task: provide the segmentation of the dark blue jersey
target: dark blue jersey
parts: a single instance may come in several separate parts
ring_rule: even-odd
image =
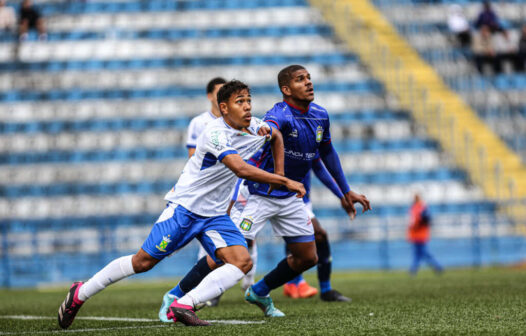
[[[303,111],[284,102],[280,102],[267,112],[264,119],[268,124],[275,127],[280,130],[283,136],[285,157],[285,176],[293,180],[306,184],[306,177],[312,166],[312,162],[317,156],[319,147],[325,144],[330,144],[331,140],[329,128],[330,124],[328,114],[326,110],[317,104],[310,103],[308,111]],[[264,148],[251,159],[252,163],[264,170],[270,172],[274,172],[274,164],[269,143]],[[267,196],[269,185],[247,181],[250,193],[263,196]],[[288,191],[284,186],[270,193],[271,197],[283,198],[295,195],[295,193]]]

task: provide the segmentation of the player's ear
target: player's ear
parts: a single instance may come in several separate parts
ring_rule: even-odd
[[[214,98],[213,96],[213,92],[209,93],[207,93],[207,99],[212,102],[213,102]]]
[[[290,96],[291,94],[291,90],[289,86],[285,86],[285,85],[281,87],[281,92],[282,90],[283,95]]]
[[[219,108],[221,115],[223,115],[228,114],[228,107],[226,102],[222,102],[219,104]]]

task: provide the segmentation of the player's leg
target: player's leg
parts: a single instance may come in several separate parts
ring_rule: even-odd
[[[254,284],[257,262],[258,255],[257,248],[256,240],[254,239],[246,239],[247,243],[248,249],[253,265],[252,269],[242,278],[241,282],[241,286],[244,291],[249,287]]]
[[[412,264],[410,268],[410,273],[415,276],[418,271],[421,260],[423,256],[422,254],[423,250],[422,247],[422,243],[420,243],[414,242],[413,244],[412,242],[413,248],[413,260]]]
[[[314,231],[311,223],[309,219],[302,200],[295,197],[290,197],[286,199],[277,199],[265,198],[265,208],[272,210],[275,214],[270,220],[272,224],[275,234],[284,238],[287,243],[291,254],[283,260],[261,280],[249,288],[245,294],[245,298],[248,302],[256,304],[263,310],[266,316],[285,316],[281,312],[273,307],[272,301],[269,296],[270,291],[281,286],[294,278],[317,263],[317,259],[316,248],[314,240]],[[272,315],[273,310],[277,311],[282,314]]]
[[[206,252],[203,247],[204,254],[193,267],[174,288],[164,294],[161,306],[158,315],[161,322],[174,322],[167,317],[168,309],[174,300],[182,297],[187,293],[198,285],[206,275],[207,275],[218,266],[210,256]]]
[[[222,294],[228,289],[236,284],[252,267],[252,263],[247,248],[245,239],[234,224],[229,217],[225,215],[208,219],[203,233],[197,236],[203,246],[207,251],[209,255],[213,255],[216,264],[223,264],[211,272],[193,289],[180,299],[174,301],[169,309],[168,318],[174,317],[186,325],[202,325],[200,320],[194,314],[195,307]]]
[[[161,260],[176,250],[184,246],[195,236],[196,232],[190,230],[182,231],[179,226],[184,225],[189,221],[187,209],[170,204],[163,212],[154,226],[141,248],[136,254],[118,258],[108,264],[85,283],[79,282],[75,282],[71,287],[65,300],[59,308],[58,317],[59,325],[64,329],[70,326],[83,303],[88,299],[101,291],[111,284],[119,281],[136,273],[146,272],[152,268]]]
[[[427,248],[427,243],[423,243],[422,252],[423,257],[427,262],[429,266],[433,268],[436,273],[441,273],[443,270],[443,268],[438,262],[429,252]]]
[[[332,259],[328,235],[315,216],[310,219],[312,220],[315,234],[316,247],[318,256],[317,272],[320,288],[320,298],[324,301],[328,301],[351,302],[350,298],[346,297],[336,290],[332,289],[331,283]]]

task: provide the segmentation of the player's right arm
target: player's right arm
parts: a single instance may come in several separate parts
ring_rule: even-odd
[[[188,127],[188,129],[186,145],[188,152],[188,156],[189,158],[195,153],[197,140],[198,136],[197,123],[196,117],[191,120],[191,121]]]
[[[297,193],[296,197],[301,198],[305,195],[306,191],[302,183],[298,182],[276,174],[270,173],[248,164],[237,154],[229,154],[223,157],[221,162],[234,172],[238,177],[260,183],[271,184],[277,184],[285,187],[289,190]]]

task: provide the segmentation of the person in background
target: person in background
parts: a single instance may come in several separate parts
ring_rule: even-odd
[[[484,1],[482,10],[479,14],[474,24],[475,28],[480,29],[484,26],[488,26],[493,34],[493,32],[501,31],[502,27],[499,19],[497,15],[493,10],[490,1]]]
[[[506,29],[502,29],[501,33],[494,35],[494,43],[497,60],[498,64],[497,69],[504,72],[512,72],[516,69],[518,61],[518,36],[512,31]]]
[[[525,69],[526,55],[526,25],[525,23],[522,27],[520,36],[518,44],[518,54],[517,67],[517,71],[524,71]]]
[[[39,11],[35,8],[34,8],[31,0],[24,0],[20,9],[19,28],[19,37],[20,41],[26,41],[29,30],[34,29],[38,31],[40,41],[41,40],[46,40],[47,36],[45,24],[43,19]]]
[[[9,31],[14,32],[16,29],[16,18],[14,9],[12,7],[6,6],[6,1],[4,0],[0,0],[0,30],[5,31]]]
[[[471,37],[470,26],[468,20],[464,14],[461,6],[457,4],[454,4],[449,7],[448,14],[447,24],[450,32],[455,36],[456,40],[461,47],[466,48],[471,45]]]
[[[427,244],[430,238],[431,215],[426,205],[421,198],[421,197],[418,193],[414,195],[414,201],[410,209],[410,223],[408,229],[408,239],[413,246],[413,261],[410,268],[410,274],[415,275],[417,274],[421,261],[424,260],[434,269],[437,274],[441,273],[444,269],[428,251]]]
[[[484,24],[480,29],[480,31],[474,34],[472,47],[473,57],[474,62],[476,67],[481,74],[483,74],[485,65],[490,65],[494,72],[497,73],[500,71],[496,53],[493,43],[493,40],[491,32],[490,27]]]

